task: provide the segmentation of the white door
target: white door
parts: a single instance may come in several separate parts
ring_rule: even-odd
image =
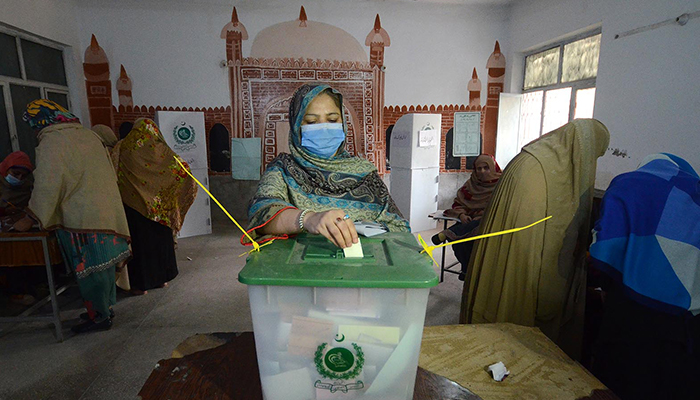
[[[495,159],[503,170],[507,165],[519,152],[522,146],[519,142],[522,94],[518,94],[500,93],[497,133],[496,137],[497,139]]]
[[[188,237],[208,234],[212,234],[211,217],[211,201],[205,191],[198,187],[197,195],[195,200],[188,212],[178,237]],[[208,170],[204,169],[192,170],[193,175],[209,190],[208,179]]]
[[[156,116],[156,121],[168,145],[181,157],[188,163],[194,176],[208,188],[208,171],[206,137],[204,117],[204,112],[183,112],[157,111]],[[187,237],[211,233],[211,204],[207,194],[199,187],[195,201],[187,213],[183,226],[178,237]]]

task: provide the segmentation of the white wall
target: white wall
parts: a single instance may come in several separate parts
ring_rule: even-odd
[[[634,169],[647,153],[670,152],[687,159],[696,169],[700,170],[700,78],[700,19],[691,20],[686,26],[671,25],[614,40],[616,34],[700,10],[700,0],[668,0],[660,1],[638,0],[535,0],[514,3],[511,15],[506,91],[519,92],[522,86],[523,52],[598,24],[602,24],[602,37],[594,116],[609,128],[611,135],[610,147],[626,151],[630,158],[615,157],[609,151],[599,160],[596,187],[605,189],[614,176]]]
[[[508,7],[400,2],[332,0],[249,0],[239,1],[207,0],[191,4],[181,0],[165,1],[160,0],[144,1],[122,0],[118,2],[103,0],[78,0],[81,43],[84,49],[89,43],[90,35],[94,33],[110,60],[114,80],[118,75],[119,64],[123,64],[132,79],[134,103],[140,105],[187,106],[221,106],[230,104],[227,72],[218,65],[225,57],[225,40],[218,38],[222,28],[230,19],[232,5],[236,5],[239,17],[249,33],[249,39],[243,42],[243,55],[247,57],[256,34],[263,29],[277,23],[296,19],[303,3],[309,19],[337,26],[354,35],[369,55],[369,48],[363,45],[365,38],[373,27],[375,15],[380,14],[382,25],[391,36],[391,45],[385,51],[386,79],[385,104],[468,104],[467,83],[475,66],[485,88],[486,82],[486,62],[497,39],[505,52],[509,47],[506,38]],[[116,91],[113,99],[117,105]]]
[[[55,41],[70,47],[65,50],[64,57],[66,64],[67,79],[71,97],[72,111],[82,119],[87,119],[88,113],[82,64],[84,48],[79,38],[75,2],[71,0],[62,1],[42,0],[0,0],[0,22],[41,37]]]

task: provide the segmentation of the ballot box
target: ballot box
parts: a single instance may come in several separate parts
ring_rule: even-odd
[[[321,236],[304,234],[285,240],[279,240],[249,255],[246,265],[239,274],[239,281],[247,285],[249,295],[262,388],[266,400],[359,399],[412,400],[429,290],[439,282],[428,255],[420,253],[421,247],[411,233],[386,233],[370,238],[360,237],[363,253],[361,258],[346,258],[343,251]]]

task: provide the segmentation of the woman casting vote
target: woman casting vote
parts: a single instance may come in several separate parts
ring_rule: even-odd
[[[304,85],[296,91],[290,103],[289,116],[290,125],[289,144],[291,154],[283,153],[269,163],[249,207],[249,234],[259,243],[306,231],[325,236],[338,247],[347,248],[358,241],[353,221],[373,221],[381,224],[389,231],[409,231],[409,224],[401,215],[373,164],[366,160],[351,155],[345,150],[346,124],[342,110],[342,94],[326,85]],[[249,244],[244,236],[241,240],[245,244]]]

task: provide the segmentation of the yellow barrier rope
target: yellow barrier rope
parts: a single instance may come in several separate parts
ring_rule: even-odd
[[[174,156],[174,157],[177,162],[183,169],[207,194],[210,197],[244,234],[252,243],[254,248],[253,250],[243,253],[239,257],[249,253],[253,251],[260,251],[260,247],[261,248],[273,242],[272,240],[262,245],[258,244],[241,226],[230,214],[221,204],[209,191],[202,183],[198,181],[186,167],[181,162],[178,157]]]
[[[485,234],[473,237],[458,240],[438,245],[428,246],[419,233],[418,239],[423,248],[422,253],[424,252],[428,254],[435,264],[439,266],[439,265],[432,255],[432,251],[438,248],[449,246],[460,243],[491,237],[503,235],[513,233],[524,230],[528,229],[549,219],[553,216],[549,216],[538,221],[526,226],[492,233]]]

